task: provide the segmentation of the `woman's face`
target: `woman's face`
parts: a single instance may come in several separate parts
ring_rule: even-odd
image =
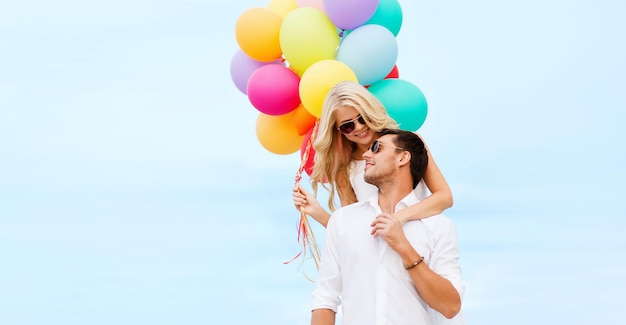
[[[344,131],[352,129],[351,132],[347,133],[342,132],[347,139],[359,145],[368,146],[373,141],[374,133],[366,124],[359,123],[364,120],[359,118],[360,114],[356,109],[350,106],[340,106],[335,112],[335,128],[339,128],[343,124],[347,124],[343,126]]]

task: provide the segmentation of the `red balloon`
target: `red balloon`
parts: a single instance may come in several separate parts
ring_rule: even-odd
[[[399,78],[399,71],[397,65],[394,65],[393,69],[390,72],[384,79],[397,78]]]
[[[394,66],[388,75],[384,78],[382,79],[398,79],[399,77],[399,71],[396,64]],[[369,87],[371,85],[367,85],[364,87],[369,89]]]
[[[313,139],[311,139],[312,133],[315,128],[311,128],[304,137],[301,147],[300,153],[301,161],[304,161],[304,156],[308,149],[308,155],[306,160],[304,163],[304,170],[310,177],[313,171],[315,151],[313,147]]]

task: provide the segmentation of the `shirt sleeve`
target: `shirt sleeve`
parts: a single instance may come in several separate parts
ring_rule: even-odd
[[[436,273],[450,281],[457,291],[462,300],[464,293],[464,284],[462,280],[461,269],[459,262],[460,255],[457,235],[455,227],[451,220],[446,217],[443,217],[440,224],[436,226],[439,230],[434,239],[433,254],[429,266]]]
[[[339,239],[339,225],[341,217],[341,208],[331,215],[327,228],[321,258],[316,287],[313,293],[313,299],[312,310],[319,309],[330,309],[336,312],[341,302],[340,298],[342,289],[342,285],[340,269],[338,249]]]

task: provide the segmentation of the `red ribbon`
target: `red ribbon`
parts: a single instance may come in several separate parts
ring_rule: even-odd
[[[297,239],[302,248],[300,252],[290,260],[283,264],[287,264],[292,262],[302,256],[301,268],[302,267],[307,256],[307,251],[309,252],[315,264],[317,270],[319,270],[320,255],[317,243],[312,229],[311,228],[308,218],[304,210],[304,207],[300,207],[300,219],[297,228]],[[302,157],[300,166],[295,177],[295,186],[297,187],[301,181],[303,172],[311,149],[314,136],[317,132],[319,120],[316,120],[312,134],[307,143],[304,153]],[[313,282],[305,273],[305,277],[309,280]]]

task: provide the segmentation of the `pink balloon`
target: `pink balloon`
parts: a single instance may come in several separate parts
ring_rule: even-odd
[[[273,115],[282,115],[292,111],[300,105],[301,101],[299,95],[299,85],[300,79],[298,75],[286,67],[275,64],[270,64],[261,67],[254,71],[250,77],[247,84],[247,94],[250,101],[255,108],[264,114]]]
[[[233,56],[231,60],[230,69],[231,78],[236,87],[245,95],[248,81],[251,74],[259,68],[266,65],[271,64],[275,64],[284,65],[281,61],[265,62],[257,61],[247,56],[240,48]]]
[[[310,7],[318,9],[322,11],[324,11],[323,0],[296,0],[297,6],[301,8],[302,7]]]

